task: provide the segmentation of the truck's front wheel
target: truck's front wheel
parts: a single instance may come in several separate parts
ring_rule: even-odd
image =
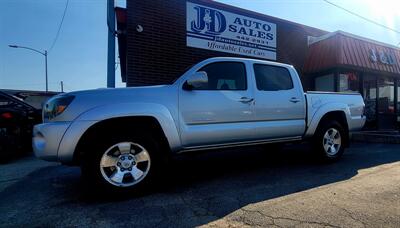
[[[155,140],[148,136],[130,135],[132,136],[117,136],[110,139],[103,137],[96,142],[91,143],[94,149],[93,151],[87,152],[83,155],[82,168],[83,177],[92,184],[102,187],[107,190],[117,191],[122,190],[138,190],[149,185],[153,181],[161,162],[158,155],[158,146]]]
[[[336,121],[327,120],[322,123],[318,128],[315,134],[314,139],[314,148],[320,157],[326,161],[335,161],[339,159],[342,155],[344,151],[344,142],[346,139],[345,137],[346,135],[344,130],[340,123]]]

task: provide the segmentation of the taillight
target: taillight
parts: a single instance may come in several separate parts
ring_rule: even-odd
[[[5,119],[9,119],[13,118],[13,117],[12,113],[6,112],[7,113],[3,113],[2,112],[1,117]]]

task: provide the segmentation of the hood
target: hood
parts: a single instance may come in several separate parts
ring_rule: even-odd
[[[173,103],[177,102],[177,93],[176,86],[172,85],[159,85],[155,86],[149,86],[135,87],[98,89],[79,91],[72,92],[61,95],[61,96],[70,95],[74,96],[73,100],[63,113],[55,121],[70,121],[75,119],[76,117],[85,112],[96,107],[106,105],[120,103],[125,103],[132,106],[134,109],[134,103],[156,103],[160,104]]]
[[[132,92],[141,91],[148,91],[156,89],[160,89],[170,86],[168,85],[156,85],[154,86],[144,86],[134,87],[114,88],[103,88],[87,90],[75,91],[67,93],[65,94],[76,96],[84,96],[97,95],[101,96],[106,95],[118,95],[131,94]]]

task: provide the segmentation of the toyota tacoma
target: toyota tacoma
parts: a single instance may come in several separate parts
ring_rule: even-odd
[[[328,161],[334,161],[340,158],[349,142],[349,132],[361,129],[365,122],[363,97],[357,93],[304,92],[300,79],[294,67],[282,63],[240,58],[218,57],[204,60],[189,69],[171,85],[149,86],[129,88],[103,89],[73,92],[55,96],[46,103],[43,112],[44,123],[35,126],[33,134],[33,145],[36,156],[47,161],[58,161],[65,164],[81,166],[83,176],[94,183],[110,189],[136,189],[148,186],[163,169],[168,157],[181,153],[202,150],[260,144],[296,142],[307,140],[312,142],[316,155]]]

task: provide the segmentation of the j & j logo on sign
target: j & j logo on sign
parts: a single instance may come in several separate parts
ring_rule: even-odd
[[[231,53],[268,59],[276,60],[276,25],[271,23],[248,17],[201,5],[187,2],[187,46],[211,50]]]
[[[191,23],[191,30],[198,33],[205,32],[205,34],[215,35],[219,35],[226,30],[226,19],[224,15],[220,12],[213,9],[206,8],[198,6],[194,6],[194,10],[197,11],[197,16],[196,20],[192,20]]]

